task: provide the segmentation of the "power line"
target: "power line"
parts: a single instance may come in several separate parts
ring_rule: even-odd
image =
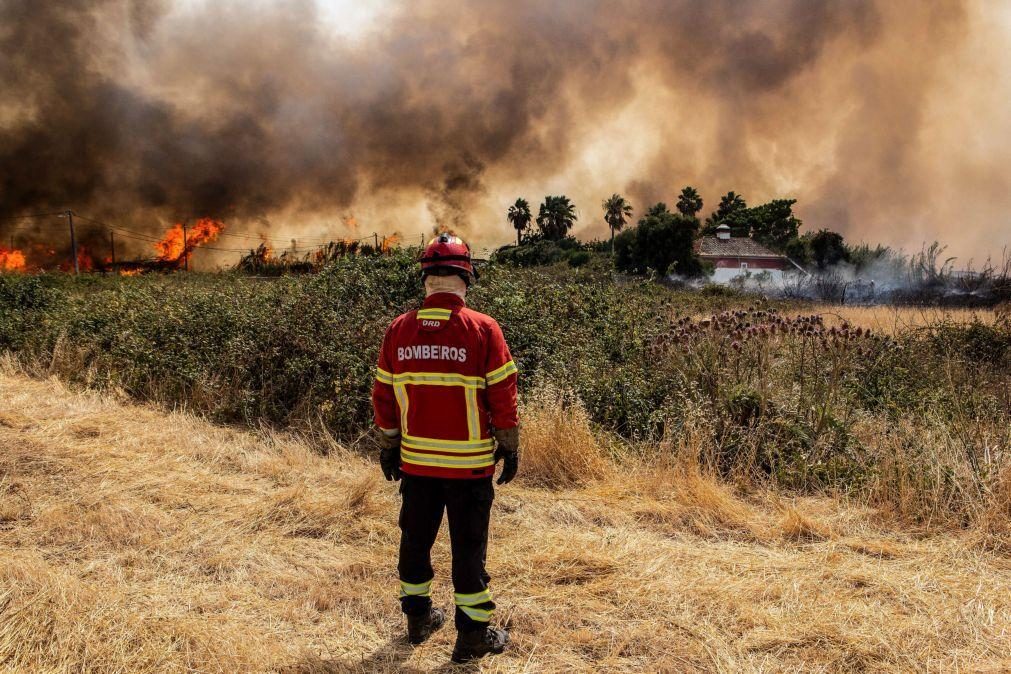
[[[155,242],[161,241],[162,237],[152,237],[152,235],[127,228],[118,225],[114,225],[86,217],[75,212],[75,216],[84,221],[138,237]],[[293,239],[297,242],[300,238],[296,237],[287,238],[263,237],[257,235],[225,232],[219,232],[217,236],[226,236],[263,242],[272,241],[288,244]],[[341,241],[349,241],[360,242],[374,237],[370,235],[356,239],[328,239],[310,238],[300,239],[304,242],[321,242],[317,245],[311,248],[324,247],[330,243]],[[212,250],[239,251],[244,252],[248,249],[238,249],[216,248],[202,245],[198,247]]]
[[[310,255],[332,246],[351,245],[374,239],[378,244],[379,237],[378,233],[353,239],[345,238],[309,238],[289,237],[284,238],[242,233],[218,232],[216,236],[222,236],[259,243],[261,247],[275,243],[273,247],[281,251],[281,255],[288,253]],[[74,211],[69,210],[60,212],[33,214],[0,219],[10,221],[59,216],[64,217],[70,216],[79,220],[105,229],[118,234],[125,239],[152,244],[158,244],[164,242],[164,237],[109,223],[82,215]],[[227,253],[254,253],[259,246],[251,246],[247,248],[230,248],[194,243],[192,248]],[[61,223],[35,223],[32,228],[63,228]],[[298,243],[310,243],[315,241],[320,243],[304,248]],[[15,232],[25,229],[22,225],[14,229]],[[294,244],[290,249],[288,243]],[[384,236],[384,241],[390,237]]]
[[[270,237],[261,235],[225,232],[221,232],[218,236],[255,240],[263,242],[272,241],[280,243],[288,243],[292,240],[310,242],[326,243],[333,240],[332,238],[308,237],[300,237],[296,236],[286,237]],[[370,236],[363,237],[353,240],[360,241],[371,238],[371,234]]]
[[[331,243],[358,243],[378,237],[374,234],[355,238],[303,237],[294,236],[288,237],[269,236],[253,234],[228,232],[218,232],[219,237],[228,237],[256,241],[263,243],[272,242],[279,244],[288,244],[292,242],[312,243],[316,244],[309,249],[313,249],[325,247]],[[91,224],[103,227],[144,240],[156,242],[161,241],[162,237],[94,219],[73,211],[73,217]],[[67,210],[59,212],[32,214],[0,218],[0,221],[11,221],[55,216],[66,217]],[[62,228],[63,224],[55,223],[37,223],[34,227],[43,227]],[[221,250],[241,250],[239,249],[217,249]],[[13,231],[21,231],[20,227]],[[205,245],[201,248],[210,248]]]
[[[31,214],[19,216],[12,216],[1,218],[0,221],[13,221],[17,220],[38,218],[54,216],[61,216],[65,215],[65,211],[63,212],[35,214]]]

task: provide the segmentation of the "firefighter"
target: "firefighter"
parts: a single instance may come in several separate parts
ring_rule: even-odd
[[[497,321],[465,306],[466,291],[476,279],[469,247],[458,237],[442,233],[428,244],[420,260],[426,296],[421,309],[402,314],[389,326],[381,347],[372,398],[381,446],[380,461],[386,480],[401,480],[399,575],[401,608],[407,617],[409,643],[420,644],[445,623],[445,612],[432,605],[431,590],[434,575],[430,554],[445,510],[450,532],[457,640],[451,659],[458,663],[502,652],[509,638],[507,631],[490,626],[495,609],[485,565],[495,466],[501,460],[504,466],[496,484],[506,484],[515,477],[518,467],[517,370]]]

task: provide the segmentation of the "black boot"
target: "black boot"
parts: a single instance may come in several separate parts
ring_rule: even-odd
[[[408,615],[408,640],[411,645],[419,645],[425,641],[445,623],[445,614],[441,608],[431,607],[427,614],[417,615]]]
[[[501,654],[509,640],[509,635],[505,630],[487,627],[486,628],[472,631],[458,632],[457,640],[452,656],[452,661],[456,663],[462,663],[482,657],[487,654]]]

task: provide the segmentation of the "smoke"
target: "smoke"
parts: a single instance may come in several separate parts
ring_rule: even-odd
[[[837,228],[849,237],[919,248],[922,240],[945,239],[958,254],[982,256],[1005,238],[1011,179],[1003,166],[1011,150],[1006,104],[1011,88],[1004,52],[1011,12],[966,0],[915,1],[702,0],[557,3],[425,0],[377,6],[371,21],[354,36],[334,29],[331,1],[227,0],[208,2],[157,0],[0,0],[0,217],[68,208],[151,232],[180,217],[211,216],[255,232],[334,234],[351,212],[365,229],[408,235],[446,225],[489,245],[511,239],[504,209],[519,195],[536,204],[544,194],[567,193],[580,208],[579,234],[604,236],[599,202],[616,190],[629,195],[640,213],[654,200],[672,201],[685,183],[701,189],[708,211],[728,189],[743,192],[751,203],[794,195],[807,226]]]

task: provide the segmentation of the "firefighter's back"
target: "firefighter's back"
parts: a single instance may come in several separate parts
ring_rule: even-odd
[[[493,444],[490,423],[489,387],[501,383],[516,370],[506,348],[497,322],[489,316],[468,308],[453,294],[430,296],[423,308],[403,314],[394,321],[387,335],[383,362],[389,367],[380,366],[379,379],[392,385],[401,417],[403,470],[409,474],[444,477],[485,477],[493,472]]]

